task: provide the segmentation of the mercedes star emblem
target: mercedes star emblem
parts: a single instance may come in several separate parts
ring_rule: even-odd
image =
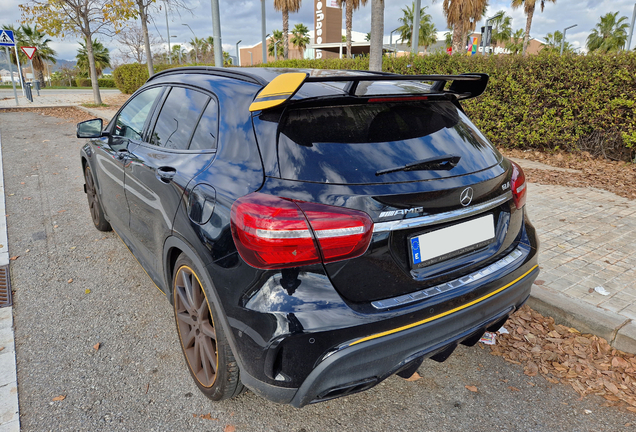
[[[460,202],[463,206],[467,206],[472,202],[473,196],[474,193],[472,187],[468,187],[462,191],[460,195]]]

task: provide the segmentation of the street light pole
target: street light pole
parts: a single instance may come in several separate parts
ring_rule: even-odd
[[[393,46],[392,35],[392,34],[398,30],[399,29],[396,29],[390,32],[390,42],[389,46]],[[394,50],[394,57],[396,56],[396,52]],[[396,40],[396,46],[397,44],[397,38]]]
[[[561,44],[560,51],[560,55],[562,56],[564,48],[565,38],[566,32],[567,30],[577,26],[577,24],[564,28]]]
[[[421,0],[415,0],[415,6],[413,22],[413,29],[411,51],[412,54],[417,54],[419,51],[419,34],[420,18],[420,14]]]
[[[214,47],[215,67],[223,67],[223,60],[222,45],[221,36],[220,19],[219,0],[211,0],[212,17],[213,27]]]
[[[239,45],[242,41],[243,40],[239,40],[236,44],[237,62],[239,67],[240,65],[241,67],[240,60],[240,56]]]
[[[261,0],[261,16],[262,14],[261,20],[262,46],[262,50],[263,62],[264,64],[268,62],[267,57],[267,51],[266,42],[267,38],[266,33],[266,5],[265,0]]]
[[[168,1],[164,0],[165,11],[166,19],[167,32],[168,48],[168,54],[169,64],[172,64],[171,57],[170,35],[169,29],[168,16],[167,10],[168,8],[167,2]]]
[[[194,37],[194,44],[196,59],[195,63],[198,63],[198,49],[196,43],[196,36],[192,29],[191,28],[188,24],[181,24],[188,27],[192,33]]]
[[[484,31],[484,32],[481,39],[482,51],[482,55],[485,55],[486,47],[486,41],[488,33],[488,23],[493,20],[501,16],[501,14],[498,14],[494,16],[487,19],[485,24]]]
[[[636,3],[635,3],[632,17],[631,21],[630,32],[626,48],[626,51],[629,51],[631,47],[632,38],[634,31],[634,26],[636,18]]]

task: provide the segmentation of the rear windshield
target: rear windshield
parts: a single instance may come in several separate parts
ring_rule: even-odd
[[[487,140],[456,106],[447,101],[423,102],[412,103],[377,103],[294,109],[288,111],[281,123],[278,145],[279,166],[282,178],[329,183],[379,183],[423,180],[464,174],[488,168],[499,162],[500,157]],[[404,171],[377,176],[375,172],[445,155],[461,156],[459,164],[450,171]]]

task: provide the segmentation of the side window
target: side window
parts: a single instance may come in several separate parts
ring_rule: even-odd
[[[150,142],[155,145],[171,149],[187,149],[197,121],[207,102],[208,96],[196,91],[179,87],[174,87],[170,92],[161,110],[153,133]]]
[[[156,98],[162,90],[159,86],[145,91],[134,97],[124,108],[119,114],[117,118],[114,130],[114,135],[129,138],[136,140],[141,140],[144,125]]]
[[[217,141],[216,137],[218,129],[218,111],[215,99],[211,98],[209,103],[204,112],[195,131],[189,149],[192,150],[216,149],[217,145]]]

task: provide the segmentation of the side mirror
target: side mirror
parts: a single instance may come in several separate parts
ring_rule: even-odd
[[[76,131],[77,138],[98,138],[102,136],[103,123],[102,119],[92,119],[77,124],[77,133]]]

